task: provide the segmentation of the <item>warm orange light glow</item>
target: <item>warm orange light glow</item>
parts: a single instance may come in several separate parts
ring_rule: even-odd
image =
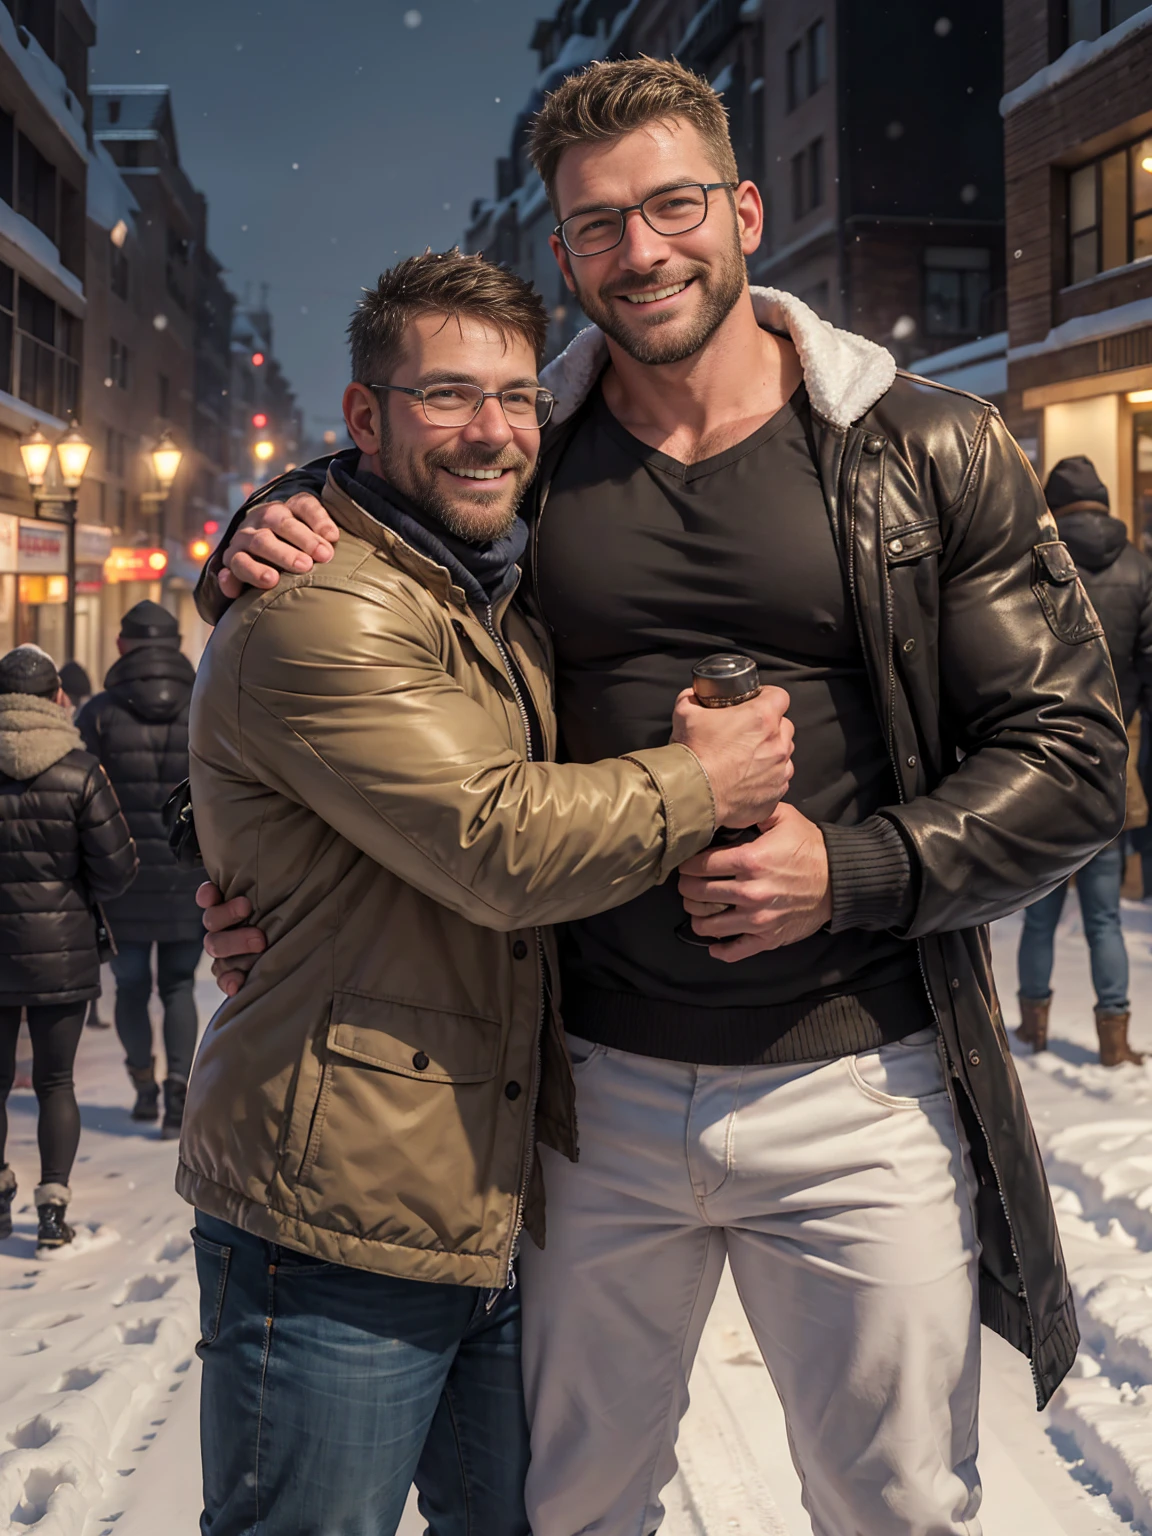
[[[42,485],[53,450],[53,446],[37,428],[20,443],[20,451],[29,485],[35,488]]]
[[[207,540],[202,538],[193,540],[189,546],[189,554],[194,560],[203,561],[210,555],[212,546]]]
[[[168,556],[164,551],[156,550],[149,555],[147,563],[150,569],[154,572],[158,574],[162,573],[167,567],[168,563]]]
[[[258,461],[265,462],[271,460],[275,453],[275,445],[269,440],[263,439],[256,442],[253,446],[253,454]]]
[[[1152,389],[1132,391],[1127,394],[1127,402],[1134,405],[1141,405],[1152,404]]]
[[[168,554],[160,548],[114,547],[105,562],[104,569],[105,582],[110,583],[156,580],[168,567]]]

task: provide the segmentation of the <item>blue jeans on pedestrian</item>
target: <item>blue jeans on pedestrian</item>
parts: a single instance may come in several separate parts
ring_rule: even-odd
[[[200,939],[157,942],[157,988],[164,1010],[163,1034],[168,1077],[188,1082],[197,1041],[198,1021],[194,993],[195,972],[203,951]],[[121,941],[110,963],[116,982],[115,1023],[129,1066],[141,1071],[150,1067],[153,1057],[153,1031],[148,1009],[153,987],[151,942]]]
[[[1076,884],[1084,930],[1089,947],[1092,980],[1100,1013],[1123,1013],[1129,1011],[1129,966],[1121,922],[1120,893],[1124,869],[1124,846],[1122,838],[1112,842],[1076,873]],[[1018,971],[1020,995],[1031,1000],[1047,1000],[1051,995],[1054,938],[1068,890],[1068,881],[1025,910],[1018,954]]]
[[[261,1239],[198,1211],[193,1237],[201,1300],[201,1432],[204,1493],[202,1536],[394,1536],[412,1483],[431,1536],[528,1536],[523,1496],[529,1449],[520,1370],[520,1293],[401,1279],[327,1262]]]

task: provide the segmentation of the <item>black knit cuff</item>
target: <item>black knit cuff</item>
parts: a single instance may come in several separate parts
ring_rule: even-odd
[[[900,928],[911,920],[916,903],[910,855],[898,829],[882,815],[874,815],[856,827],[821,825],[828,856],[833,911],[829,931],[835,934],[851,928],[878,931]]]

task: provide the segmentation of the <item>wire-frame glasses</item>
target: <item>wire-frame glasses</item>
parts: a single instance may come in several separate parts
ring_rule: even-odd
[[[508,425],[517,430],[539,430],[548,422],[555,404],[555,398],[550,391],[539,386],[520,386],[498,391],[485,391],[478,385],[462,382],[446,382],[420,388],[383,384],[368,385],[373,389],[403,393],[420,400],[427,420],[434,426],[449,427],[468,425],[479,413],[488,398],[499,399]]]
[[[709,184],[687,184],[654,193],[640,203],[623,208],[601,207],[574,214],[562,221],[555,231],[570,254],[581,258],[603,254],[621,243],[624,237],[627,215],[635,210],[656,233],[667,236],[681,235],[698,228],[707,218],[709,206],[708,194],[714,190],[734,190],[738,183],[720,182]]]

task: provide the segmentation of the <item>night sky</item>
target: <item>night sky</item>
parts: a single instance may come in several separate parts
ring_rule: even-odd
[[[492,194],[495,156],[505,151],[511,126],[535,76],[536,58],[527,47],[534,19],[554,8],[550,0],[187,0],[98,0],[98,42],[90,57],[94,84],[169,84],[183,166],[209,202],[209,244],[228,269],[227,281],[240,298],[268,281],[278,353],[306,413],[310,433],[340,421],[339,400],[349,374],[343,330],[360,290],[397,256],[454,245],[462,235],[472,197]]]

